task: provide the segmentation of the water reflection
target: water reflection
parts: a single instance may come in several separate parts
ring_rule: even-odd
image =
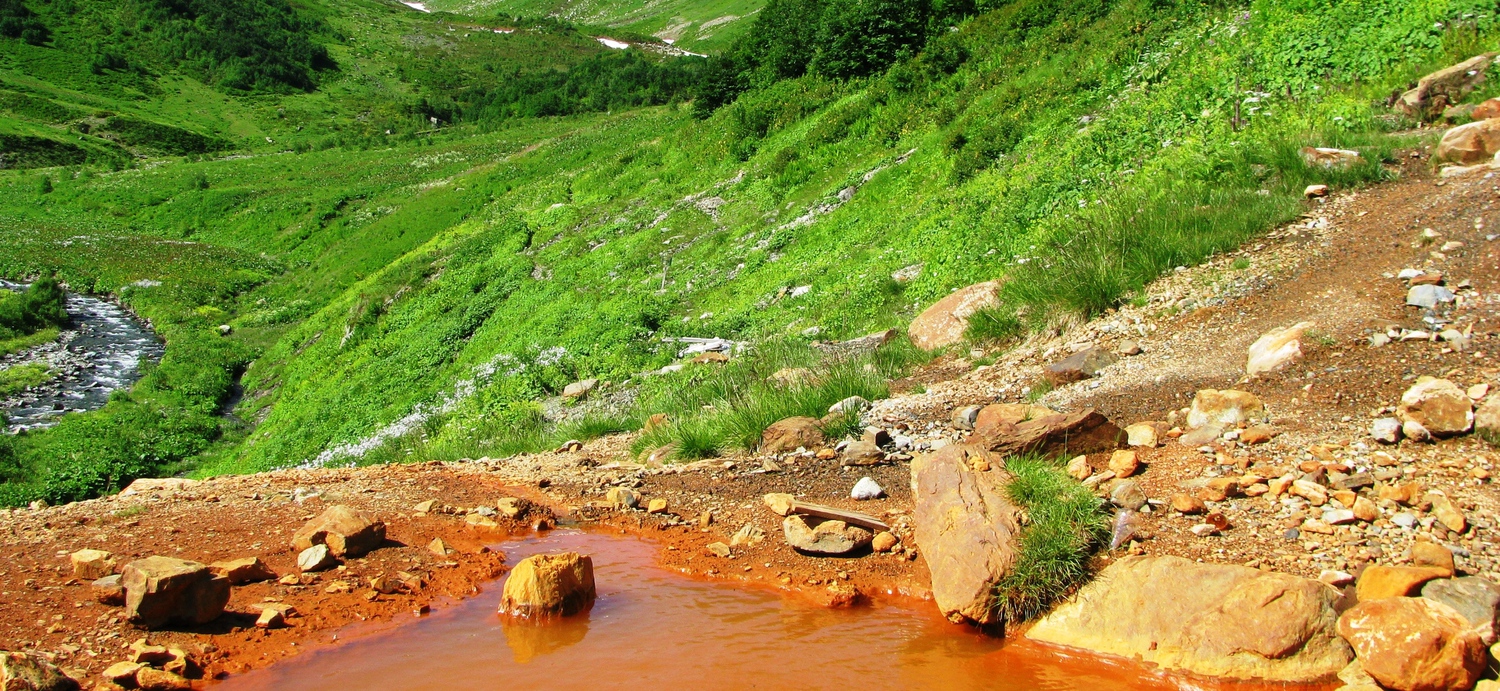
[[[573,616],[533,619],[514,617],[499,613],[500,627],[511,650],[516,664],[526,664],[536,658],[554,653],[583,641],[587,635],[589,626],[589,612],[584,612]]]

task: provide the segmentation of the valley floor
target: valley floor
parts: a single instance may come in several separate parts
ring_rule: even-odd
[[[1316,202],[1302,218],[1237,251],[1166,276],[1149,287],[1149,300],[1026,342],[978,368],[967,358],[946,355],[895,386],[906,392],[877,403],[865,420],[922,448],[968,438],[951,420],[959,406],[1030,401],[1059,410],[1098,409],[1119,425],[1174,419],[1200,389],[1241,389],[1258,395],[1270,413],[1270,440],[1256,444],[1220,438],[1185,445],[1168,433],[1159,447],[1137,447],[1144,470],[1132,478],[1150,502],[1118,553],[1177,555],[1209,562],[1237,563],[1338,582],[1367,563],[1402,564],[1415,540],[1435,541],[1455,553],[1458,571],[1500,580],[1500,495],[1491,481],[1500,453],[1473,435],[1426,443],[1378,444],[1369,432],[1419,376],[1430,375],[1499,392],[1500,244],[1492,230],[1499,187],[1487,169],[1445,178],[1431,173],[1425,151],[1405,152],[1401,180]],[[201,630],[151,633],[151,642],[177,645],[197,656],[209,677],[263,666],[326,641],[348,623],[399,623],[420,606],[463,597],[504,570],[504,557],[483,547],[508,531],[529,531],[531,521],[481,520],[471,510],[514,495],[548,506],[564,522],[640,534],[662,542],[665,565],[700,576],[771,584],[837,607],[865,597],[929,597],[926,562],[911,545],[909,455],[897,449],[879,466],[850,466],[811,454],[743,455],[673,466],[641,465],[629,456],[631,434],[592,441],[577,449],[500,459],[347,469],[291,470],[202,481],[156,481],[156,488],[62,506],[0,512],[0,649],[42,651],[63,667],[96,675],[145,634],[124,624],[116,608],[101,605],[68,568],[68,554],[82,548],[108,549],[123,560],[163,553],[206,563],[258,555],[280,574],[296,573],[290,534],[330,503],[349,504],[384,519],[394,545],[299,583],[268,582],[235,588],[227,617]],[[1465,515],[1467,529],[1452,532],[1418,501],[1381,500],[1376,520],[1327,526],[1319,507],[1236,493],[1204,505],[1229,523],[1209,536],[1193,532],[1205,519],[1171,510],[1174,494],[1198,495],[1214,478],[1236,478],[1246,489],[1284,476],[1318,472],[1374,497],[1374,487],[1413,484],[1445,494]],[[893,551],[857,558],[821,559],[795,553],[781,536],[781,520],[760,499],[773,492],[882,517],[901,541]],[[1265,332],[1305,321],[1315,322],[1299,362],[1279,373],[1245,378],[1246,348]],[[1044,367],[1087,346],[1116,350],[1128,339],[1141,348],[1090,379],[1031,397]],[[1423,324],[1421,310],[1405,306],[1406,284],[1395,276],[1408,267],[1440,271],[1462,299],[1443,327]],[[255,630],[253,606],[272,600],[293,604],[301,614],[287,629]],[[425,581],[412,592],[370,595],[369,578],[398,571],[419,574]],[[642,510],[610,509],[606,493],[619,486],[640,494]],[[868,475],[887,492],[885,499],[854,501],[849,488]],[[1464,342],[1399,338],[1400,332],[1463,331]],[[733,540],[748,525],[765,532],[764,540]],[[1087,458],[1096,476],[1111,460],[1104,454]],[[1395,341],[1374,347],[1371,336],[1397,332]],[[429,546],[436,537],[454,548],[441,556]],[[650,498],[667,501],[658,514],[643,510]],[[709,550],[711,542],[730,546],[728,558]]]

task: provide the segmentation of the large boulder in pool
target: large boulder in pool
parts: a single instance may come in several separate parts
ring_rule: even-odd
[[[595,600],[596,591],[591,557],[571,552],[535,555],[523,560],[513,569],[504,586],[500,612],[522,617],[567,616],[587,610]]]
[[[159,628],[169,623],[202,624],[212,621],[221,615],[230,597],[230,582],[226,577],[214,575],[204,564],[170,557],[154,556],[128,563],[122,571],[121,580],[125,593],[125,613],[131,622],[148,629]]]
[[[370,519],[355,509],[345,505],[333,505],[300,528],[293,536],[292,547],[300,552],[319,544],[325,544],[334,556],[342,558],[358,558],[384,543],[386,526],[383,522]]]
[[[1033,640],[1126,657],[1135,657],[1167,669],[1178,669],[1209,676],[1287,682],[1309,682],[1333,677],[1354,658],[1350,646],[1339,636],[1336,604],[1342,596],[1337,590],[1313,580],[1234,565],[1200,563],[1172,556],[1122,558],[1101,572],[1095,580],[1029,630],[1026,635]]]
[[[911,467],[913,491],[915,496],[915,542],[930,566],[933,597],[943,614],[953,621],[987,625],[999,621],[993,605],[995,586],[1010,572],[1015,562],[1019,530],[1017,509],[1006,499],[1001,486],[1009,477],[1000,467],[999,458],[977,446],[955,445],[913,459]]]

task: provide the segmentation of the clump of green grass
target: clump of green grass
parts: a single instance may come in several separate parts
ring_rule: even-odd
[[[8,355],[56,340],[61,332],[56,328],[46,328],[30,334],[0,341],[0,356]]]
[[[1021,530],[1017,560],[1010,574],[996,585],[994,606],[1005,622],[1019,623],[1043,614],[1055,601],[1070,594],[1086,581],[1090,573],[1088,562],[1093,552],[1108,537],[1109,521],[1101,502],[1079,483],[1069,477],[1055,459],[1027,455],[1006,459],[1006,467],[1014,476],[1005,489],[1009,499],[1028,513],[1029,521]]]
[[[50,380],[56,375],[43,363],[32,362],[17,365],[4,369],[0,369],[0,396],[5,396],[20,392]]]

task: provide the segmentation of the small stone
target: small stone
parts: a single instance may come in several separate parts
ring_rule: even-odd
[[[438,508],[439,504],[436,500],[426,500],[415,505],[413,510],[419,513],[425,514],[434,512],[435,509]]]
[[[726,558],[730,557],[732,553],[729,546],[722,542],[712,542],[704,546],[709,553],[722,558]]]
[[[299,555],[296,561],[300,572],[308,573],[325,570],[337,565],[337,560],[326,545],[318,544],[303,550]]]
[[[1081,482],[1088,479],[1093,473],[1086,456],[1081,455],[1073,458],[1066,466],[1066,472],[1073,478]]]
[[[872,479],[868,477],[862,477],[853,487],[850,494],[851,498],[857,500],[870,500],[878,498],[884,495],[883,489]]]
[[[113,664],[101,673],[101,677],[110,683],[125,687],[136,687],[136,676],[138,671],[144,667],[141,663],[122,661]]]
[[[1133,511],[1137,511],[1147,504],[1147,498],[1144,492],[1136,482],[1130,481],[1123,481],[1116,484],[1110,493],[1111,502],[1120,507]]]
[[[1121,340],[1116,347],[1116,352],[1125,356],[1135,356],[1144,352],[1140,344],[1132,340]]]
[[[1448,380],[1421,376],[1402,396],[1399,411],[1404,420],[1417,422],[1431,435],[1442,436],[1465,433],[1472,428],[1474,420],[1472,402],[1464,391]]]
[[[440,538],[434,538],[428,545],[428,550],[433,554],[442,557],[446,557],[456,551]]]
[[[812,554],[833,555],[845,554],[870,544],[874,537],[870,531],[860,527],[848,525],[842,521],[809,517],[793,514],[783,520],[783,532],[788,544],[801,551]]]
[[[1329,195],[1329,186],[1322,184],[1313,184],[1305,187],[1304,192],[1304,197],[1309,199],[1325,197]]]
[[[207,566],[196,562],[161,556],[153,556],[126,564],[121,574],[126,596],[124,613],[132,623],[147,629],[158,628],[173,621],[202,624],[218,619],[229,599],[231,587],[227,579],[211,574]]]
[[[1147,422],[1132,424],[1125,429],[1129,446],[1153,448],[1159,445],[1159,434],[1157,426],[1153,423]]]
[[[1334,509],[1336,510],[1326,511],[1323,515],[1323,522],[1333,526],[1353,524],[1357,519],[1353,511],[1345,509]]]
[[[1480,401],[1489,393],[1490,385],[1486,383],[1480,383],[1469,387],[1466,391],[1466,395],[1473,401]]]
[[[79,579],[93,581],[114,574],[116,570],[116,562],[112,554],[107,551],[92,549],[83,549],[70,554],[70,559],[73,575]]]
[[[600,381],[596,379],[587,379],[568,384],[563,390],[562,395],[565,398],[569,398],[576,399],[585,397],[597,387]]]
[[[1239,480],[1232,478],[1212,478],[1200,489],[1199,497],[1206,501],[1220,502],[1239,495],[1241,491]]]
[[[525,617],[570,616],[590,608],[596,597],[596,589],[592,557],[571,552],[551,554],[536,554],[521,561],[511,572],[504,584],[499,612],[507,615]]]
[[[1301,341],[1303,334],[1314,326],[1314,322],[1302,322],[1289,327],[1270,331],[1263,335],[1249,348],[1246,369],[1246,373],[1251,376],[1283,369],[1302,358]]]
[[[1340,571],[1324,569],[1320,574],[1318,578],[1319,581],[1334,587],[1339,588],[1349,585],[1355,582],[1355,577],[1348,573]]]
[[[1137,453],[1132,450],[1118,450],[1112,453],[1107,467],[1115,473],[1116,478],[1126,478],[1135,474],[1139,468]]]
[[[181,676],[172,672],[147,667],[143,667],[136,673],[136,682],[140,691],[191,691],[192,687],[190,682]]]
[[[286,623],[285,618],[282,612],[276,609],[268,608],[263,608],[254,625],[262,629],[271,629],[284,627]]]
[[[851,396],[834,403],[828,410],[828,414],[858,415],[863,413],[871,407],[871,402],[861,396]]]
[[[1372,424],[1371,431],[1371,437],[1380,443],[1389,444],[1394,444],[1400,441],[1402,434],[1402,421],[1392,417],[1376,419]]]
[[[213,563],[209,567],[210,572],[225,577],[232,585],[237,586],[274,579],[278,576],[263,562],[257,557],[249,557],[240,559]]]
[[[1456,296],[1448,289],[1442,286],[1434,285],[1416,285],[1409,288],[1406,300],[1406,305],[1432,309],[1438,304],[1452,302]]]
[[[304,551],[315,545],[326,544],[333,556],[344,558],[357,558],[379,547],[385,541],[385,524],[380,521],[372,520],[351,507],[343,505],[332,505],[321,514],[301,527],[293,536],[292,545],[295,550]]]
[[[881,531],[875,535],[871,543],[872,549],[876,552],[885,553],[893,551],[899,543],[899,539],[893,534],[887,531]]]
[[[1239,440],[1245,444],[1254,445],[1266,443],[1272,440],[1276,435],[1275,430],[1269,426],[1265,425],[1253,425],[1242,431]]]
[[[665,513],[668,509],[668,500],[661,498],[650,499],[647,506],[647,512],[650,514],[658,514]]]
[[[611,487],[606,494],[606,501],[613,507],[619,509],[634,509],[638,507],[640,503],[640,496],[630,489],[621,487]]]
[[[729,544],[732,547],[753,547],[759,544],[764,540],[766,535],[765,531],[751,523],[745,523],[731,538]]]
[[[786,516],[791,513],[792,508],[795,504],[795,499],[792,494],[780,493],[771,493],[763,496],[763,501],[768,508],[778,515],[782,516]]]
[[[1215,525],[1208,523],[1202,523],[1191,526],[1189,530],[1195,535],[1199,537],[1206,537],[1215,535],[1220,531]]]
[[[1433,543],[1419,540],[1413,543],[1410,549],[1410,556],[1414,566],[1440,569],[1445,573],[1444,578],[1452,577],[1456,569],[1454,554],[1444,546]]]
[[[1187,515],[1196,515],[1205,513],[1207,509],[1204,501],[1192,495],[1185,493],[1175,493],[1170,499],[1170,504],[1172,508],[1180,513]]]
[[[1326,489],[1316,483],[1305,480],[1296,480],[1291,485],[1290,492],[1295,495],[1305,498],[1314,506],[1321,506],[1326,503],[1328,498]]]
[[[1463,533],[1467,528],[1467,521],[1463,512],[1450,500],[1445,496],[1435,494],[1430,496],[1432,504],[1432,513],[1445,527],[1456,533]]]
[[[1364,522],[1374,522],[1380,517],[1380,511],[1377,505],[1372,501],[1364,497],[1357,497],[1353,503],[1352,510],[1357,519]]]
[[[120,575],[116,574],[97,579],[91,583],[91,590],[96,601],[109,606],[122,606],[125,601],[125,593]]]
[[[1198,429],[1211,426],[1222,428],[1262,420],[1265,416],[1264,405],[1258,397],[1248,392],[1236,390],[1220,390],[1204,389],[1196,393],[1188,415],[1188,427]]]
[[[979,413],[984,406],[972,405],[958,408],[953,413],[951,417],[951,422],[956,429],[967,430],[973,430]]]

